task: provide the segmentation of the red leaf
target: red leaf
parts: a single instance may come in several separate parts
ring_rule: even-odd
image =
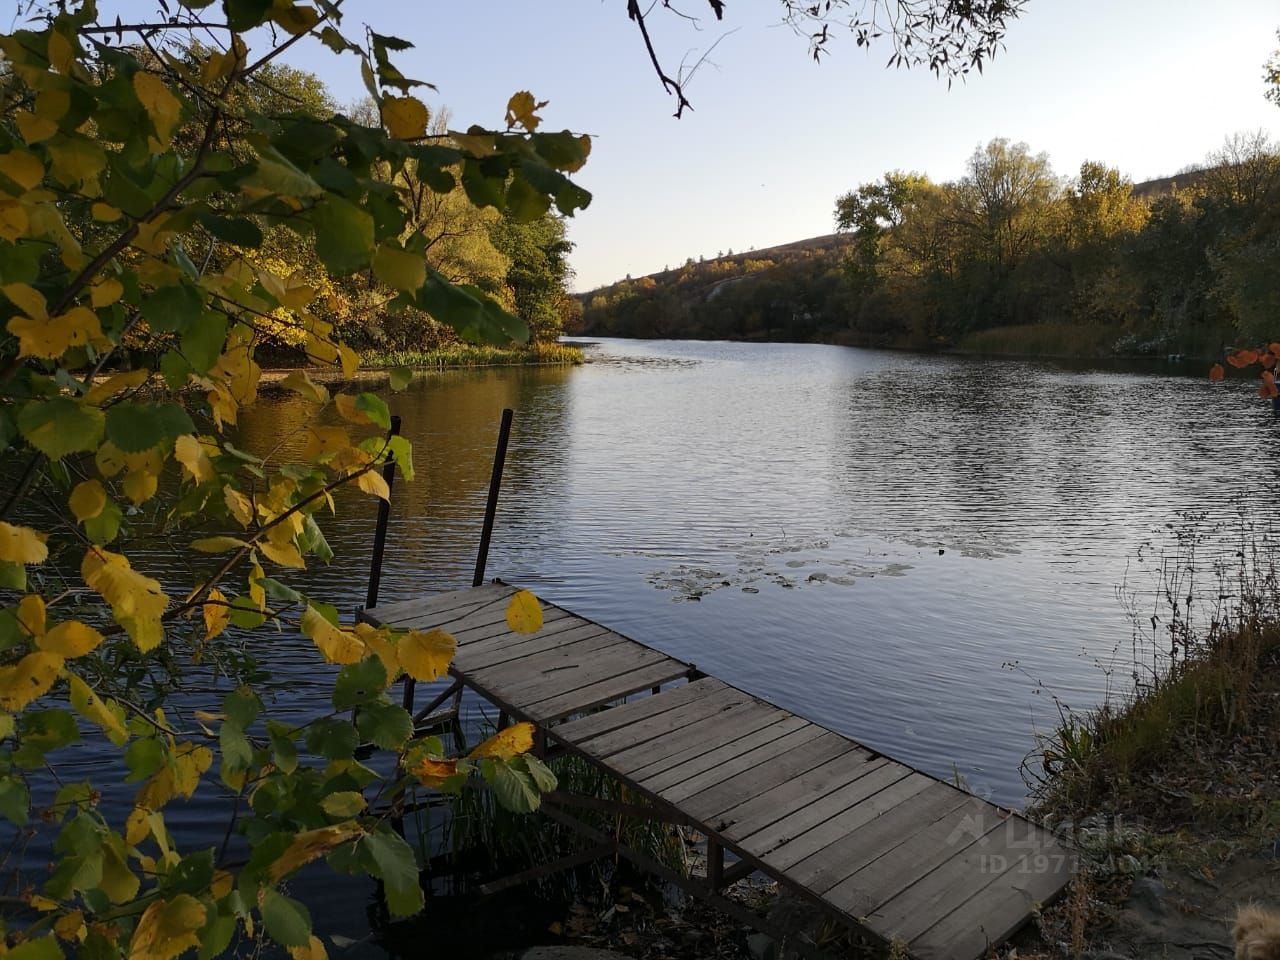
[[[1225,371],[1222,365],[1215,363],[1211,368],[1209,372],[1209,379],[1215,382],[1224,380]]]

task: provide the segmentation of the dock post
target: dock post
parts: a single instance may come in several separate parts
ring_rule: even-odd
[[[380,501],[376,524],[365,608],[371,608],[377,605],[387,530],[389,521],[390,503],[389,499]],[[395,462],[389,459],[382,469],[382,475],[389,492],[394,482]],[[401,417],[393,414],[390,419],[390,427],[387,437],[388,442],[401,433]]]
[[[483,584],[501,484],[514,410],[505,407],[502,414],[481,535],[472,586],[477,588]]]

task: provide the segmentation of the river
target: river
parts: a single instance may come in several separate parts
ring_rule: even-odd
[[[972,789],[1010,805],[1026,797],[1018,764],[1057,717],[1053,696],[1082,708],[1101,698],[1111,669],[1124,685],[1132,626],[1116,590],[1123,582],[1149,589],[1152,551],[1138,559],[1144,541],[1166,542],[1185,510],[1227,519],[1239,501],[1261,516],[1270,511],[1275,470],[1269,461],[1280,426],[1244,383],[1210,384],[1203,372],[922,355],[816,345],[614,340],[591,345],[586,366],[458,371],[423,376],[390,400],[415,448],[418,478],[395,486],[381,599],[403,599],[469,584],[500,411],[510,405],[517,413],[488,571],[940,777],[961,776]],[[370,498],[347,496],[339,515],[323,523],[337,560],[302,576],[306,591],[348,610],[363,602],[374,512]],[[327,708],[326,685],[310,684],[316,653],[300,636],[262,637],[255,652],[272,677],[279,705],[299,719]],[[302,421],[302,402],[269,396],[243,418],[240,444],[251,450],[268,449]],[[364,907],[319,878],[299,881],[324,930],[351,930]],[[215,816],[214,798],[169,807],[170,824],[188,834],[184,846],[220,841],[226,815]],[[483,705],[467,701],[468,721],[481,719]]]

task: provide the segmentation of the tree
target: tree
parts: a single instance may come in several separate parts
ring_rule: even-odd
[[[391,62],[405,42],[369,31],[348,40],[336,5],[225,3],[225,21],[206,21],[196,6],[152,24],[99,24],[92,3],[60,5],[0,40],[0,328],[0,442],[10,474],[0,513],[0,814],[28,834],[46,833],[56,862],[26,895],[35,919],[4,934],[15,957],[60,958],[59,938],[89,956],[168,960],[196,946],[207,957],[224,951],[240,926],[263,931],[299,958],[324,956],[305,908],[281,890],[294,870],[322,856],[343,871],[377,877],[392,915],[410,915],[423,904],[414,850],[389,825],[409,790],[421,785],[452,789],[479,773],[512,808],[530,810],[555,778],[530,755],[531,727],[511,726],[464,758],[448,756],[439,740],[417,736],[411,716],[385,692],[401,676],[427,682],[444,674],[456,643],[448,635],[343,623],[334,607],[289,585],[290,571],[330,559],[321,510],[344,485],[386,499],[388,469],[413,478],[412,450],[402,438],[388,436],[388,404],[376,392],[331,392],[298,370],[282,382],[315,412],[295,450],[256,449],[234,434],[237,419],[258,395],[257,349],[268,337],[295,343],[298,357],[354,375],[358,356],[317,308],[318,288],[297,272],[276,271],[267,237],[294,237],[331,282],[377,285],[389,292],[384,309],[418,309],[471,341],[502,343],[528,338],[528,326],[475,284],[456,283],[431,265],[424,236],[412,228],[415,183],[444,196],[461,186],[472,205],[519,224],[583,208],[591,198],[569,178],[588,157],[588,138],[540,131],[539,103],[526,91],[510,97],[506,130],[433,133],[414,86]],[[228,655],[228,630],[252,651],[255,630],[288,625],[312,641],[317,675],[332,679],[332,714],[303,723],[279,716],[254,690],[252,666]],[[271,82],[289,77],[275,62],[304,33],[358,62],[378,112],[366,123],[304,101]],[[248,864],[230,863],[225,850],[193,849],[165,823],[168,802],[209,788],[213,770],[235,802],[227,818],[253,847]],[[39,780],[80,737],[91,737],[139,787],[131,814],[115,819],[98,807],[95,784]],[[202,713],[190,714],[170,696],[195,662],[214,663],[232,679]],[[514,630],[536,629],[541,614],[534,598],[520,593],[507,613]],[[355,760],[361,740],[391,755],[382,775]],[[136,547],[156,537],[177,546],[157,564]],[[219,40],[197,57],[188,43],[193,31]],[[147,350],[129,349],[145,333]]]
[[[1008,272],[1025,253],[1043,228],[1050,205],[1055,198],[1058,187],[1046,154],[1032,154],[1025,143],[1012,144],[1006,138],[998,138],[975,150],[969,161],[967,174],[957,183],[957,197],[962,223],[972,239],[976,256],[1000,274]]]
[[[515,313],[529,328],[532,341],[553,342],[563,331],[576,303],[564,290],[571,273],[567,258],[573,246],[567,239],[564,220],[549,214],[528,223],[521,223],[507,215],[494,223],[491,234],[495,248],[510,261],[504,279],[512,295]]]

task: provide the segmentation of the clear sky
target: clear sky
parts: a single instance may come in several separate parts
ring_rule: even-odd
[[[1058,174],[1070,175],[1084,159],[1103,160],[1138,180],[1169,174],[1202,159],[1230,133],[1261,128],[1280,133],[1280,110],[1263,99],[1262,64],[1277,45],[1280,5],[1272,0],[1032,0],[1011,27],[1004,50],[982,74],[950,88],[924,70],[884,70],[888,46],[860,52],[846,33],[838,35],[820,66],[807,57],[807,42],[780,25],[778,0],[727,0],[725,22],[715,23],[704,0],[680,0],[680,8],[701,18],[696,26],[655,8],[650,20],[657,45],[672,69],[720,41],[687,90],[695,109],[677,122],[621,0],[451,0],[346,0],[345,32],[357,36],[361,23],[416,43],[395,61],[407,75],[435,83],[457,126],[501,126],[507,97],[522,88],[551,103],[542,111],[547,130],[568,128],[595,136],[592,158],[575,178],[594,194],[593,204],[570,222],[578,290],[676,265],[686,258],[776,244],[831,232],[834,201],[839,194],[892,169],[919,170],[938,180],[957,178],[977,144],[1002,135],[1048,153]],[[320,73],[342,103],[364,95],[355,60],[312,45],[290,51],[290,63]],[[103,23],[112,21],[117,9],[136,14],[154,9],[155,2],[99,0]]]

